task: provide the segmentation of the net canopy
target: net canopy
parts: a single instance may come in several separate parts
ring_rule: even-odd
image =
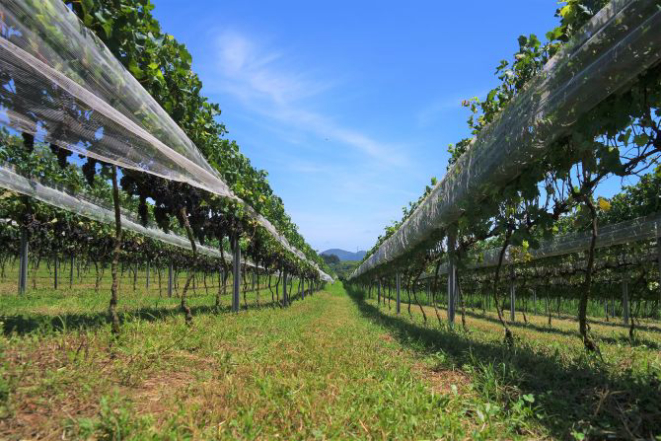
[[[5,188],[53,206],[105,224],[114,224],[115,220],[114,211],[108,207],[101,201],[79,195],[73,195],[59,189],[47,186],[36,180],[23,177],[10,168],[0,166],[0,187]],[[188,238],[172,233],[166,233],[159,229],[143,226],[128,213],[123,212],[121,216],[122,228],[129,230],[136,233],[179,248],[191,250],[191,245]],[[198,252],[207,256],[215,258],[223,258],[230,263],[232,259],[228,254],[222,255],[218,250],[202,245],[197,245]],[[243,263],[250,267],[255,267],[253,263],[247,261]]]
[[[88,218],[106,224],[114,224],[115,220],[114,210],[107,206],[106,202],[89,196],[78,194],[71,194],[66,191],[23,176],[10,167],[6,166],[0,166],[0,188],[5,188],[56,207]],[[192,249],[189,239],[183,236],[172,233],[166,233],[160,229],[142,225],[131,213],[123,211],[121,215],[122,228],[129,230],[133,232],[176,247],[188,250]],[[223,259],[228,262],[232,262],[231,253],[222,253],[217,249],[198,244],[196,248],[199,253],[212,258]],[[315,262],[309,262],[319,273],[321,280],[328,282],[333,282],[332,278],[316,266]],[[259,266],[245,259],[242,264],[250,268],[263,269]]]
[[[357,277],[379,266],[401,257],[438,231],[456,222],[466,207],[482,202],[489,190],[501,188],[519,176],[535,159],[540,157],[559,139],[568,133],[579,118],[609,96],[625,87],[661,59],[661,10],[657,0],[613,0],[593,17],[591,21],[548,62],[538,76],[532,80],[527,89],[514,98],[499,116],[475,138],[467,151],[450,169],[446,175],[392,236],[385,240],[375,252],[357,268],[351,277]]]
[[[0,41],[0,65],[4,78],[0,99],[9,125],[18,131],[30,133],[56,145],[124,168],[147,172],[171,180],[180,181],[225,197],[233,197],[232,192],[176,123],[99,39],[59,0],[4,0],[0,9],[3,13],[2,34]]]
[[[651,215],[638,218],[628,221],[600,227],[595,245],[596,249],[610,247],[661,238],[661,212]],[[551,240],[541,242],[539,248],[528,250],[525,254],[525,261],[568,255],[585,251],[589,249],[592,237],[591,231],[561,235]],[[501,248],[492,248],[468,256],[468,269],[476,269],[494,267],[498,265]],[[516,252],[511,251],[517,248],[509,247],[503,258],[503,263],[509,263],[516,262]],[[448,273],[449,266],[445,264],[439,268],[439,274],[444,275]]]
[[[0,9],[0,122],[18,131],[32,134],[38,139],[104,162],[188,184],[214,194],[241,202],[179,126],[110,51],[61,0],[3,0]],[[246,211],[288,251],[317,268],[302,252],[291,245],[268,220],[246,204]]]

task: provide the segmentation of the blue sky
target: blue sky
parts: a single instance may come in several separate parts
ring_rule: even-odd
[[[517,48],[517,36],[536,32],[540,37],[557,24],[555,0],[476,1],[468,2],[418,1],[250,2],[234,0],[153,0],[156,6],[154,13],[165,30],[187,46],[193,55],[193,67],[205,84],[203,93],[222,107],[221,120],[255,166],[269,171],[269,181],[304,236],[313,247],[321,251],[335,247],[354,251],[371,247],[385,226],[401,216],[401,208],[418,197],[432,176],[443,177],[447,162],[447,145],[467,136],[467,111],[460,106],[461,100],[483,95],[498,82],[493,73],[500,60],[511,56]]]

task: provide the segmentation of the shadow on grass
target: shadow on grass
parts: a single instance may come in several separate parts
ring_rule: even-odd
[[[592,318],[588,317],[591,324],[600,325],[600,326],[618,328],[625,330],[629,330],[629,326],[620,321],[622,317],[613,318],[607,321],[600,318],[599,320]],[[659,326],[649,325],[642,323],[637,322],[636,327],[637,330],[644,330],[642,331],[661,333],[661,329]],[[565,314],[554,314],[552,319],[556,319],[556,318],[564,320],[571,321],[578,323],[578,320],[576,316],[569,315]],[[535,315],[544,317],[544,315],[540,314]]]
[[[364,293],[348,285],[346,290],[364,317],[376,321],[389,330],[390,334],[404,344],[429,354],[443,352],[446,361],[458,366],[470,365],[477,372],[474,383],[479,391],[492,397],[499,397],[505,409],[511,409],[520,395],[533,394],[537,413],[544,417],[539,421],[546,426],[554,437],[561,439],[573,439],[572,431],[588,432],[588,439],[652,439],[661,432],[661,383],[658,372],[636,373],[615,366],[611,366],[587,356],[572,360],[564,354],[543,352],[533,346],[534,342],[518,342],[515,350],[509,350],[502,344],[478,340],[465,333],[421,326],[411,322],[404,310],[400,317],[389,315],[366,301]]]
[[[623,323],[621,317],[617,317],[606,320],[602,318],[588,317],[590,324],[616,328],[628,331],[629,325]],[[661,333],[661,326],[657,325],[652,325],[643,323],[639,323],[639,318],[636,318],[636,325],[635,327],[637,331],[644,331],[654,333]],[[552,312],[552,319],[555,320],[559,319],[578,323],[578,320],[576,316],[563,313]],[[526,311],[526,315],[545,318],[548,316],[542,313],[531,311]],[[433,305],[424,299],[420,299],[423,306],[433,307]],[[467,306],[467,315],[471,308],[474,312],[478,308]],[[476,317],[483,317],[477,313],[473,312]],[[402,295],[402,304],[406,303],[404,298]],[[521,315],[521,311],[517,310],[517,314]]]
[[[622,344],[636,346],[645,346],[656,351],[661,349],[661,343],[637,336],[634,339],[633,343],[629,340],[628,335],[622,335],[618,337],[612,337],[594,333],[593,337],[595,337],[599,343],[614,344]],[[518,321],[514,322],[507,322],[511,329],[528,329],[543,333],[546,333],[579,338],[578,329],[574,330],[567,330],[525,322]],[[486,321],[491,323],[500,324],[497,318],[491,316],[487,316],[473,311],[466,311],[466,316]],[[590,321],[591,324],[601,324],[601,322]],[[644,330],[637,326],[636,330]],[[625,329],[628,331],[628,327]]]
[[[30,313],[10,315],[0,315],[0,319],[3,334],[7,336],[12,335],[26,336],[34,333],[63,332],[75,330],[85,330],[103,327],[108,325],[108,314],[104,312],[92,312],[90,313],[68,313],[57,315]],[[122,323],[138,320],[153,322],[164,320],[168,318],[183,314],[178,304],[169,304],[158,307],[143,307],[120,312],[120,319]],[[227,314],[232,313],[231,305],[223,305],[219,308],[209,305],[196,305],[190,307],[193,316],[213,314]],[[242,303],[239,312],[282,307],[280,303],[269,300],[265,302],[251,303],[246,306]],[[290,296],[290,303],[301,300],[301,296]],[[215,298],[210,296],[210,301],[213,302]]]

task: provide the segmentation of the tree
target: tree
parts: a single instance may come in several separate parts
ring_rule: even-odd
[[[340,260],[338,256],[333,254],[327,255],[329,254],[322,254],[321,256],[325,263],[329,265],[336,265],[340,263]]]

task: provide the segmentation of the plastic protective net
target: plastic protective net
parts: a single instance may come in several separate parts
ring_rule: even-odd
[[[35,180],[28,179],[18,174],[10,168],[0,166],[0,186],[56,207],[88,218],[102,223],[114,225],[115,220],[114,211],[106,206],[100,201],[78,195],[72,195],[66,192],[43,184]],[[124,212],[121,219],[122,228],[176,247],[191,250],[191,245],[188,238],[172,233],[166,233],[156,228],[144,227],[129,214]],[[219,259],[223,257],[219,251],[203,245],[197,245],[198,252],[207,256]],[[225,254],[226,261],[231,262],[231,255]],[[249,266],[255,265],[247,261],[242,263]]]
[[[453,223],[461,216],[463,209],[484,199],[487,189],[499,188],[516,178],[536,158],[540,157],[558,139],[568,133],[579,118],[613,93],[624,87],[661,59],[661,10],[658,0],[614,0],[590,20],[577,36],[565,45],[548,63],[527,89],[513,100],[494,122],[482,131],[469,148],[414,212],[388,240],[353,273],[355,277],[402,256],[439,230]]]
[[[22,194],[56,207],[88,218],[103,223],[113,225],[115,221],[114,210],[103,201],[79,194],[74,195],[34,179],[27,178],[17,173],[13,168],[0,165],[0,187]],[[157,228],[145,227],[130,213],[123,211],[121,216],[122,228],[176,247],[191,250],[191,244],[187,237],[171,233],[166,233]],[[224,259],[228,262],[232,262],[231,253],[221,254],[219,250],[198,244],[197,249],[199,253],[213,258]],[[320,277],[323,281],[332,282],[332,278],[318,268],[315,263],[310,262],[319,272]],[[246,259],[241,264],[251,267],[262,268]]]
[[[638,218],[632,220],[600,227],[595,245],[596,249],[605,248],[648,240],[661,239],[661,213],[651,215]],[[528,250],[525,257],[526,261],[574,254],[588,250],[591,242],[591,232],[581,232],[563,235],[550,240],[541,242],[539,248]],[[470,255],[467,269],[477,269],[497,266],[499,260],[500,248],[492,248],[487,250]],[[513,252],[511,247],[507,250],[503,260],[504,264],[517,261],[515,256],[518,252]],[[439,274],[444,275],[448,273],[448,265],[444,264],[439,269]]]
[[[167,179],[181,181],[226,197],[234,196],[217,173],[206,161],[193,143],[161,107],[109,50],[60,0],[5,0],[0,7],[3,19],[0,43],[0,64],[3,85],[0,98],[9,125],[17,130],[30,133],[60,146],[125,168],[148,172]]]
[[[97,37],[59,0],[3,0],[0,6],[0,122],[18,131],[34,134],[38,139],[105,162],[185,183],[221,196],[238,200],[215,169],[211,167],[193,143],[167,113]],[[261,224],[285,249],[311,264],[302,252],[292,247],[270,222],[247,205],[247,212]]]
[[[115,221],[113,208],[108,206],[106,202],[86,195],[76,194],[71,194],[64,190],[53,187],[37,180],[25,177],[16,172],[12,167],[0,165],[0,187],[28,196],[45,203],[99,222],[112,225]],[[190,240],[186,237],[171,233],[166,233],[159,229],[141,225],[132,213],[122,210],[121,219],[123,228],[139,234],[179,248],[191,250]],[[198,244],[197,249],[200,254],[219,259],[224,258],[228,262],[232,262],[231,252],[222,254],[219,250]],[[327,282],[333,282],[332,278],[321,270],[314,262],[308,262],[318,271],[321,279]],[[262,268],[247,259],[241,264],[251,267]]]

